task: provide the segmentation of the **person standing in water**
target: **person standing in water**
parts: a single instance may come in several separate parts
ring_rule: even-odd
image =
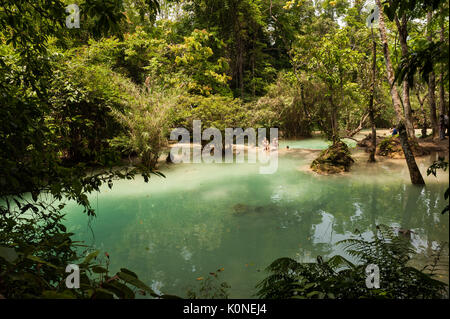
[[[271,149],[276,151],[278,148],[278,140],[277,138],[273,138],[272,143],[272,147]]]
[[[394,127],[392,130],[392,136],[394,136],[398,134],[398,132],[397,128]]]
[[[269,151],[269,142],[265,136],[263,142],[263,147],[264,151]]]

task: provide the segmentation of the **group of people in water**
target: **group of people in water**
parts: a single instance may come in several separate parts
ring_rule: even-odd
[[[273,138],[271,144],[269,141],[265,136],[263,141],[263,143],[262,141],[264,151],[277,150],[278,148],[278,140],[277,138]]]

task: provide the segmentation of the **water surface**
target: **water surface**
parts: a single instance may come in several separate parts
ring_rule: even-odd
[[[315,137],[311,138],[307,138],[299,140],[281,140],[279,144],[280,148],[285,149],[288,145],[290,149],[301,149],[322,150],[327,148],[331,145],[331,141],[327,141],[320,137]],[[345,138],[341,140],[343,141],[351,148],[356,147],[356,141],[351,139]]]
[[[383,160],[375,165],[367,164],[367,154],[357,151],[357,163],[350,174],[335,176],[319,176],[308,172],[306,168],[319,151],[297,149],[280,153],[278,171],[272,175],[259,175],[258,164],[181,164],[164,166],[162,170],[166,178],[152,177],[148,184],[141,179],[116,182],[112,190],[105,187],[101,193],[91,196],[93,207],[97,209],[97,216],[92,222],[93,238],[86,216],[82,214],[80,208],[70,203],[67,207],[67,227],[76,237],[110,254],[112,271],[124,266],[136,272],[142,280],[161,292],[183,296],[190,287],[195,287],[212,272],[223,267],[221,279],[231,285],[230,298],[251,298],[255,292],[255,286],[266,274],[263,270],[278,257],[290,257],[302,261],[312,261],[319,255],[327,257],[343,251],[335,242],[347,238],[357,229],[367,238],[373,235],[377,223],[414,230],[413,244],[426,250],[448,240],[448,215],[440,214],[446,202],[443,195],[448,183],[447,174],[426,178],[427,186],[423,188],[410,185],[407,168],[402,160]],[[426,157],[418,162],[424,174],[432,159]],[[315,144],[316,140],[305,143]]]

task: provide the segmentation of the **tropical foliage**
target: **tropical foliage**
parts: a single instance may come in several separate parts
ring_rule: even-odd
[[[273,262],[267,269],[271,274],[258,285],[258,296],[262,298],[336,299],[377,298],[403,299],[428,298],[445,298],[448,293],[446,284],[433,278],[433,271],[426,273],[407,264],[415,252],[409,240],[402,236],[395,234],[393,230],[385,226],[378,226],[376,235],[370,240],[365,239],[361,236],[338,242],[345,248],[345,253],[352,257],[352,262],[339,254],[325,260],[319,255],[316,263],[301,263],[289,258],[281,258]],[[379,269],[379,287],[367,287],[366,282],[368,275],[366,268],[370,265],[376,265]]]
[[[435,139],[445,126],[439,121],[448,111],[448,1],[377,1],[389,32],[368,29],[365,22],[370,10],[364,1],[260,0],[107,0],[5,0],[0,2],[0,241],[0,295],[9,298],[74,297],[79,298],[134,297],[131,286],[159,298],[130,271],[123,270],[114,276],[93,258],[98,253],[87,255],[64,226],[64,202],[72,200],[82,207],[89,219],[96,215],[87,197],[105,184],[111,188],[115,180],[143,176],[145,181],[158,172],[158,163],[168,143],[171,129],[180,126],[192,131],[192,120],[201,120],[204,127],[215,127],[223,131],[227,127],[278,127],[285,137],[305,137],[318,130],[335,145],[367,126],[368,112],[374,113],[371,125],[389,127],[405,121],[407,129],[430,124]],[[289,266],[307,276],[312,271],[321,278],[318,282],[304,281],[298,295],[346,297],[355,295],[398,297],[437,297],[440,292],[434,282],[411,270],[400,260],[394,265],[402,271],[394,279],[409,281],[379,292],[357,291],[336,288],[323,276],[331,274],[340,280],[345,273],[361,281],[362,267],[348,264],[344,273],[337,271],[344,259],[336,257],[330,261],[306,268],[285,259],[271,268],[287,278],[280,289],[263,284],[263,296],[286,296],[291,295]],[[82,262],[83,290],[71,294],[62,287],[66,264]],[[73,3],[80,7],[80,28],[66,27],[67,5]],[[373,245],[384,250],[387,256],[364,255],[364,263],[379,257],[390,263],[394,248],[377,238]],[[408,138],[414,138],[409,131],[402,143],[403,152],[408,155]],[[372,43],[384,49],[372,53]],[[227,287],[223,286],[218,296],[225,296]],[[410,91],[417,95],[418,101],[410,98]],[[413,161],[415,157],[408,156],[408,168]]]

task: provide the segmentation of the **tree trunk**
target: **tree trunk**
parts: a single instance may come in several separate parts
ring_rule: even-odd
[[[403,80],[403,98],[405,114],[405,122],[407,130],[408,136],[413,139],[415,139],[415,131],[412,118],[412,111],[410,101],[410,93],[409,84],[407,80]]]
[[[445,106],[445,94],[444,81],[444,77],[443,75],[445,71],[444,64],[441,65],[439,80],[439,121],[440,126],[439,128],[439,132],[440,138],[441,140],[445,139],[445,132],[446,130],[444,117],[446,113]],[[443,44],[445,42],[444,29],[444,16],[442,11],[442,13],[440,31],[440,40]]]
[[[421,100],[419,92],[416,92],[416,94],[420,107],[421,112],[423,117],[423,120],[421,132],[422,136],[420,137],[423,138],[427,137],[427,115],[424,108],[424,104],[426,97],[428,94],[422,99]]]
[[[376,150],[376,129],[374,112],[373,107],[373,103],[374,97],[372,92],[370,99],[369,106],[369,114],[371,123],[372,133],[372,145],[370,151],[369,158],[369,162],[373,163],[376,162],[375,156]]]
[[[436,108],[435,87],[435,76],[434,72],[431,72],[429,76],[429,80],[428,84],[429,94],[430,116],[431,125],[432,129],[432,134],[433,138],[437,137],[438,135],[438,123],[436,113]]]
[[[330,98],[331,112],[331,119],[332,135],[332,139],[333,145],[339,141],[339,135],[337,123],[337,110],[334,104],[334,102],[332,97],[331,94],[329,100]]]
[[[408,139],[408,137],[405,126],[405,120],[402,111],[401,101],[394,81],[395,77],[392,64],[390,58],[387,35],[384,20],[383,11],[383,7],[380,0],[375,0],[379,10],[379,26],[383,47],[383,52],[385,59],[389,83],[391,86],[391,96],[399,124],[401,134],[400,138],[401,138],[402,149],[406,159],[410,175],[411,181],[414,184],[424,184],[424,181],[415,161]]]
[[[369,116],[370,119],[370,112],[366,113],[368,114],[364,114],[359,123],[357,127],[350,131],[351,130],[347,130],[347,135],[344,137],[349,138],[353,138],[353,136],[360,132],[363,128],[364,129],[365,122]],[[370,99],[369,101],[369,109],[370,107]]]
[[[244,95],[244,79],[243,60],[243,53],[242,42],[240,39],[239,44],[240,42],[239,49],[239,70],[240,88],[240,95],[242,99]]]
[[[403,88],[403,105],[405,118],[405,122],[408,135],[409,138],[415,139],[415,134],[412,117],[412,112],[410,100],[410,91],[409,84],[406,77],[402,84]],[[396,15],[395,20],[399,34],[399,36],[401,47],[401,53],[402,57],[406,57],[408,54],[408,50],[407,39],[408,35],[407,24],[407,19],[405,14],[402,15],[401,23]]]
[[[403,109],[400,97],[395,84],[395,75],[390,57],[390,54],[388,44],[387,34],[385,26],[383,12],[383,8],[380,0],[376,0],[376,3],[379,9],[379,26],[380,34],[382,42],[383,50],[387,72],[388,81],[391,87],[390,92],[395,112],[400,123],[405,121],[402,108]]]
[[[405,125],[401,123],[398,128],[399,129],[399,133],[401,144],[405,157],[408,167],[412,184],[419,185],[424,185],[425,183],[422,176],[420,171],[417,165],[409,143]]]
[[[376,74],[376,44],[373,32],[373,26],[372,28],[372,41],[373,39],[372,53],[373,57],[372,58],[372,85],[370,98],[369,103],[369,115],[371,124],[372,132],[372,148],[370,149],[369,162],[373,162],[372,163],[376,162],[375,156],[376,148],[376,129],[374,111],[374,96],[375,92]]]
[[[436,113],[436,104],[435,89],[436,85],[435,80],[435,74],[433,70],[429,75],[428,85],[429,95],[430,112],[430,116],[432,131],[433,138],[437,138],[439,130],[437,118]],[[430,8],[427,14],[427,21],[428,27],[427,38],[430,43],[432,40],[431,22],[432,18],[432,12]]]
[[[244,90],[244,84],[243,73],[244,75],[243,66],[243,58],[244,60],[243,53],[243,42],[240,33],[240,29],[238,29],[238,38],[237,42],[238,50],[237,62],[238,66],[238,85],[240,93],[240,97],[243,98]]]

